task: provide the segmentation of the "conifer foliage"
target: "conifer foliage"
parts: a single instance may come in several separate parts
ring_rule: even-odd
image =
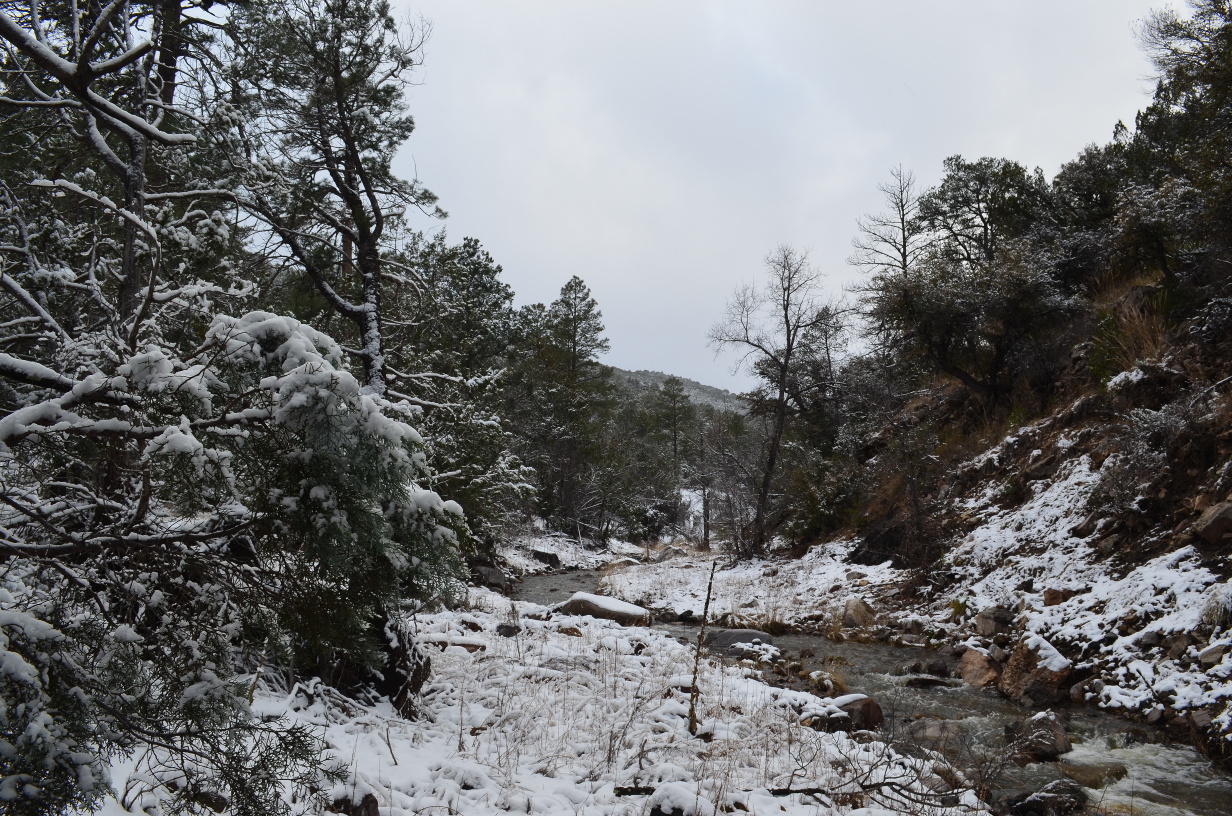
[[[322,256],[319,246],[280,255],[264,252],[242,187],[256,161],[234,137],[260,112],[217,95],[220,56],[257,46],[237,27],[222,38],[223,19],[192,3],[31,4],[0,7],[4,68],[0,168],[0,314],[0,700],[0,799],[8,813],[48,813],[95,806],[109,790],[108,766],[117,754],[133,758],[139,770],[119,794],[128,806],[158,805],[165,811],[279,812],[289,785],[310,798],[338,771],[311,733],[250,714],[251,696],[267,665],[309,673],[344,664],[359,673],[384,666],[385,621],[405,600],[430,601],[448,595],[458,575],[457,535],[466,528],[459,506],[426,489],[427,464],[412,405],[387,401],[379,370],[381,341],[362,320],[354,332],[371,352],[354,352],[301,321],[269,311],[279,305],[269,276],[293,266],[311,277]],[[351,232],[360,252],[360,304],[369,304],[380,232],[373,206],[360,202],[333,218],[311,183],[266,163],[265,186],[296,208],[295,236]],[[358,176],[410,131],[404,126],[359,149]],[[427,202],[427,195],[384,178],[376,181],[405,201]]]

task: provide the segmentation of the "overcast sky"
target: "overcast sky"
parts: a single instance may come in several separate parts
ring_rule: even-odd
[[[857,216],[880,208],[877,187],[900,162],[926,184],[936,183],[945,156],[1003,156],[1052,174],[1087,144],[1107,142],[1118,119],[1128,124],[1149,99],[1151,66],[1138,47],[1135,29],[1150,10],[1167,4],[1145,0],[887,0],[726,2],[718,0],[404,0],[401,9],[427,18],[434,27],[411,104],[418,128],[400,157],[402,174],[416,175],[442,199],[449,238],[477,237],[503,267],[519,303],[550,302],[574,273],[587,282],[601,307],[612,347],[604,362],[628,369],[655,369],[738,390],[749,380],[731,374],[731,355],[716,357],[704,339],[735,286],[760,276],[764,256],[781,242],[807,250],[838,291],[858,278],[846,263]]]

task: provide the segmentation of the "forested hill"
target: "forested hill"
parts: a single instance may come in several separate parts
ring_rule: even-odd
[[[717,410],[739,413],[746,412],[748,404],[736,394],[726,390],[681,377],[676,377],[685,395],[694,403],[711,407]],[[630,371],[614,367],[612,371],[618,381],[635,383],[647,388],[659,389],[673,376],[657,371],[640,370]]]

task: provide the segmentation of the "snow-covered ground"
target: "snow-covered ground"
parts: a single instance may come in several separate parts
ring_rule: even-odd
[[[515,574],[522,575],[536,574],[559,568],[584,569],[596,569],[623,555],[638,555],[644,552],[643,547],[612,540],[606,546],[597,548],[590,542],[580,542],[576,539],[557,534],[543,534],[520,535],[498,547],[498,555]],[[559,563],[558,567],[534,556],[535,552],[557,557]]]
[[[698,679],[699,738],[689,734],[689,691],[694,661],[693,649],[656,630],[551,613],[545,607],[510,600],[485,590],[472,590],[470,610],[419,616],[417,624],[421,638],[444,648],[433,652],[433,676],[422,697],[422,717],[401,719],[387,703],[366,705],[342,698],[314,681],[280,694],[264,691],[254,705],[260,715],[286,717],[320,731],[334,756],[351,767],[347,780],[327,793],[330,800],[376,798],[382,816],[459,813],[470,815],[513,813],[612,816],[646,814],[652,807],[697,816],[742,810],[752,813],[871,816],[892,813],[976,813],[982,808],[969,791],[939,795],[946,787],[928,760],[906,758],[867,734],[823,733],[801,723],[836,712],[835,701],[766,685],[751,666],[704,658]],[[506,638],[495,631],[501,623],[521,626],[521,633]],[[127,813],[113,801],[107,816]],[[306,813],[310,805],[301,802],[293,809]]]
[[[919,618],[928,632],[948,632],[959,641],[971,634],[968,626],[978,611],[1000,605],[1013,611],[1020,636],[1036,637],[1080,664],[1090,664],[1104,679],[1091,699],[1104,707],[1144,713],[1164,698],[1175,711],[1205,709],[1226,732],[1232,731],[1232,650],[1205,670],[1198,661],[1199,653],[1223,643],[1232,646],[1232,630],[1219,627],[1220,610],[1232,608],[1232,586],[1203,565],[1196,551],[1190,546],[1129,566],[1097,554],[1098,533],[1080,539],[1071,532],[1087,514],[1087,498],[1099,475],[1082,455],[1067,462],[1053,479],[1032,484],[1028,500],[1007,510],[999,504],[999,484],[989,484],[958,507],[972,529],[953,543],[938,569],[951,573],[944,592],[912,605],[900,602],[895,586],[906,576],[888,565],[865,567],[847,563],[851,540],[817,546],[799,560],[751,561],[715,571],[710,617],[728,616],[729,625],[764,627],[782,623],[792,628],[824,632],[836,627],[847,600],[856,596],[901,622]],[[689,610],[700,616],[714,555],[698,554],[659,563],[615,567],[600,582],[605,591],[630,602],[676,614]],[[1182,652],[1169,657],[1166,637],[1190,636]],[[1065,600],[1045,606],[1045,590],[1065,593]],[[981,456],[997,456],[997,448]]]
[[[717,554],[698,554],[692,557],[676,558],[661,563],[616,566],[603,577],[600,585],[609,593],[629,601],[677,615],[689,611],[701,618],[713,562],[718,561],[722,564],[714,573],[710,611],[711,618],[726,617],[731,625],[758,627],[785,625],[794,629],[827,630],[836,624],[847,601],[854,596],[876,604],[904,575],[887,564],[873,567],[855,566],[845,561],[852,543],[848,541],[815,548],[798,560],[749,561],[730,565]]]
[[[1087,496],[1097,476],[1086,456],[1070,462],[1052,482],[1039,484],[1033,496],[1019,507],[999,510],[990,491],[968,502],[965,509],[979,524],[946,555],[947,566],[959,574],[965,591],[952,596],[971,614],[996,604],[1018,611],[1023,632],[1039,635],[1067,653],[1093,661],[1106,678],[1097,700],[1101,706],[1141,711],[1166,698],[1174,711],[1215,706],[1223,710],[1222,725],[1230,726],[1226,705],[1232,698],[1232,658],[1225,656],[1209,670],[1199,668],[1198,655],[1212,646],[1232,642],[1232,633],[1215,625],[1209,641],[1199,634],[1203,622],[1212,623],[1212,611],[1226,605],[1232,586],[1204,566],[1192,545],[1126,567],[1100,557],[1096,549],[1097,532],[1079,539],[1070,532],[1085,516]],[[1180,654],[1169,658],[1164,639],[1173,635],[1188,635],[1192,641]],[[1044,591],[1059,590],[1073,596],[1046,607]],[[937,603],[932,612],[939,621],[953,612],[946,603]]]

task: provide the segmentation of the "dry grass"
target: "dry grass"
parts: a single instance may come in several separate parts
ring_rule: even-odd
[[[1096,308],[1097,326],[1090,363],[1095,374],[1103,379],[1133,368],[1138,362],[1157,359],[1163,355],[1167,347],[1166,295],[1151,278],[1137,278],[1124,281],[1104,281],[1094,287],[1092,298]]]

